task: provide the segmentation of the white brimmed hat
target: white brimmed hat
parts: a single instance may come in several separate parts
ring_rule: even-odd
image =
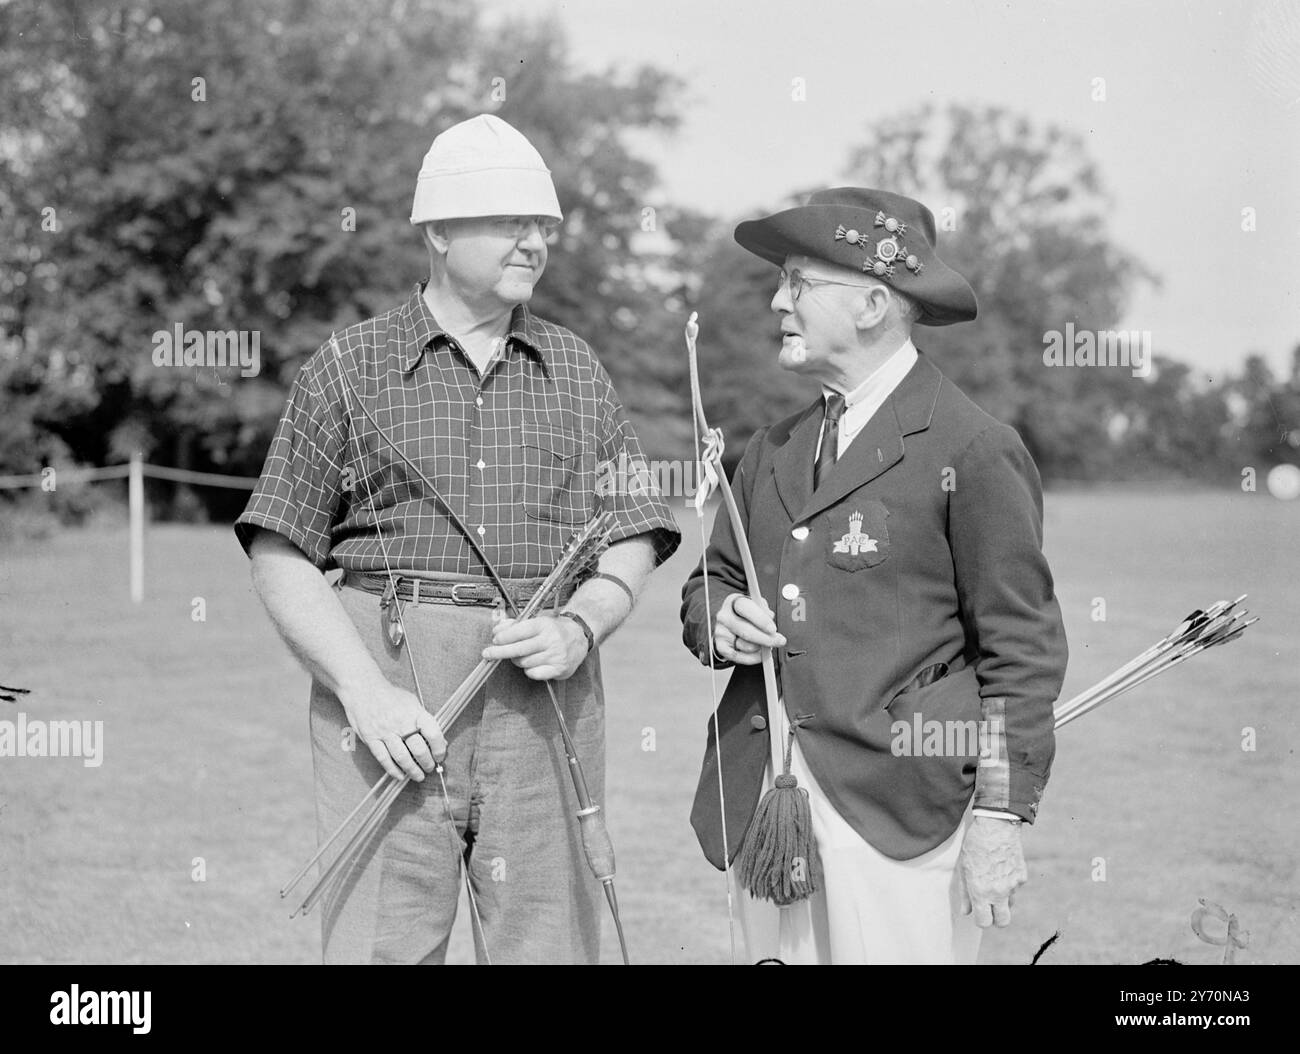
[[[563,219],[549,169],[527,138],[508,123],[492,115],[482,114],[450,127],[435,138],[424,159],[418,178],[410,222],[415,225],[426,221],[499,215],[552,217],[557,220]]]

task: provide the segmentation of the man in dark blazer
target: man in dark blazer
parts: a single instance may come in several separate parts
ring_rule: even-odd
[[[706,856],[716,867],[735,861],[762,795],[784,770],[810,795],[813,832],[824,870],[822,890],[783,909],[741,890],[739,901],[750,956],[814,962],[975,961],[982,927],[1009,924],[1012,893],[1027,877],[1020,840],[1021,822],[1033,823],[1054,753],[1052,709],[1065,675],[1067,647],[1051,575],[1042,552],[1042,497],[1038,472],[1017,433],[979,409],[911,343],[911,326],[955,324],[976,317],[976,299],[968,283],[937,256],[934,216],[917,201],[879,190],[842,188],[815,193],[806,205],[737,226],[739,244],[783,269],[771,306],[782,318],[781,366],[822,383],[823,398],[752,436],[733,483],[767,609],[749,599],[736,538],[726,516],[718,517],[709,550],[683,588],[685,645],[705,664],[736,667],[719,708],[720,765],[712,720],[692,821]],[[782,702],[770,711],[758,665],[764,647],[771,647],[778,666]]]

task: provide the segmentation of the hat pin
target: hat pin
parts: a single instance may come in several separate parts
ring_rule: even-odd
[[[874,227],[883,229],[888,233],[876,243],[874,257],[868,257],[861,266],[865,273],[878,277],[894,277],[896,269],[895,264],[900,261],[911,273],[919,276],[924,266],[916,254],[908,252],[907,248],[899,243],[898,238],[906,233],[907,225],[893,217],[887,217],[882,211],[878,211],[874,220]],[[856,242],[865,246],[866,238],[855,231],[845,232],[845,240],[852,244],[856,241],[848,238],[848,234],[857,235]],[[840,227],[836,234],[837,240],[844,229]]]
[[[882,227],[890,234],[905,235],[907,230],[907,224],[899,221],[895,218],[891,217],[886,217],[883,211],[878,211],[875,218],[874,223],[874,227]]]
[[[849,245],[865,244],[865,238],[860,232],[855,229],[847,229],[842,225],[838,225],[835,234],[835,240],[845,240]]]

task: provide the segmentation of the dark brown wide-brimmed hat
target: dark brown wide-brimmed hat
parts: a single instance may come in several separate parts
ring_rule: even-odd
[[[736,228],[734,238],[745,249],[781,267],[788,255],[804,255],[863,272],[913,298],[922,310],[917,324],[938,326],[973,320],[978,310],[975,294],[968,282],[939,258],[936,251],[936,227],[932,212],[919,202],[899,194],[867,188],[842,187],[812,193],[807,204],[760,219],[741,222]]]

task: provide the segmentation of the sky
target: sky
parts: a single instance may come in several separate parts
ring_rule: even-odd
[[[1205,2],[1201,0],[1038,0],[1009,3],[986,0],[724,0],[479,0],[485,21],[552,14],[567,31],[576,67],[594,70],[649,64],[674,73],[685,82],[682,126],[673,136],[636,144],[657,162],[665,199],[734,219],[769,211],[796,190],[841,184],[849,150],[864,141],[869,124],[926,102],[1001,105],[1081,134],[1113,200],[1109,235],[1160,276],[1160,287],[1139,289],[1121,326],[1150,331],[1154,350],[1191,364],[1214,380],[1256,351],[1279,373],[1289,369],[1291,349],[1300,342],[1300,0]],[[803,77],[806,99],[792,99],[795,77]],[[1254,231],[1243,230],[1243,209],[1254,209]],[[1097,78],[1104,78],[1105,100],[1095,100]]]

